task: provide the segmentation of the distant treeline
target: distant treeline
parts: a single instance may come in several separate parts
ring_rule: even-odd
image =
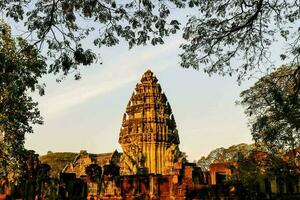
[[[39,158],[42,164],[43,163],[47,164],[51,166],[51,177],[59,178],[58,177],[59,174],[67,164],[73,162],[73,161],[78,154],[79,153],[65,152],[56,152],[54,153],[50,151],[45,155],[43,155],[39,157]]]

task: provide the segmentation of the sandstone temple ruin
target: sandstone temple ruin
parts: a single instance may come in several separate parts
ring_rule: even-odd
[[[170,105],[167,100],[166,96],[162,91],[161,87],[157,79],[149,69],[142,77],[141,82],[137,84],[135,89],[129,101],[124,114],[120,132],[119,143],[121,144],[123,151],[120,162],[121,171],[121,175],[132,175],[137,174],[140,169],[143,173],[167,175],[172,173],[176,157],[178,150],[179,139],[176,127],[176,123]]]
[[[5,180],[0,178],[0,200],[5,199],[10,195],[18,199],[30,200],[34,199],[63,200],[75,200],[79,199],[100,200],[110,199],[115,200],[152,199],[170,200],[197,199],[244,199],[244,195],[239,188],[226,183],[226,178],[238,174],[238,165],[236,160],[216,160],[210,163],[208,167],[200,167],[201,163],[190,163],[186,160],[185,155],[179,148],[180,142],[175,120],[171,107],[155,75],[149,70],[143,74],[140,82],[136,86],[127,105],[122,120],[119,136],[119,143],[122,148],[123,152],[114,151],[110,153],[93,154],[81,149],[80,154],[74,154],[74,157],[63,164],[50,166],[47,162],[41,162],[37,154],[29,150],[25,169],[26,179],[25,184],[15,188]],[[293,171],[283,171],[284,173],[263,176],[255,186],[255,192],[259,199],[280,199],[284,196],[288,199],[299,199],[300,189],[300,172],[298,168]],[[260,173],[264,174],[268,164],[273,160],[272,155],[255,149],[250,155],[259,166]],[[289,161],[293,154],[289,152],[283,156],[283,162]],[[300,154],[300,147],[294,150]],[[55,174],[49,174],[51,167]],[[65,157],[57,162],[65,161]],[[296,165],[300,166],[300,162]],[[291,176],[287,176],[290,172]]]
[[[103,182],[98,191],[95,187],[91,190],[93,183],[89,182],[90,188],[89,194],[103,199],[107,198],[112,199],[132,199],[138,197],[149,199],[184,199],[188,189],[191,192],[196,189],[196,185],[205,180],[201,171],[195,164],[186,162],[185,156],[179,149],[179,138],[175,120],[171,107],[155,75],[149,70],[143,74],[140,82],[136,86],[128,103],[123,117],[119,135],[119,142],[123,150],[122,154],[116,151],[110,154],[92,154],[82,151],[74,161],[65,167],[62,174],[62,177],[72,174],[76,175],[76,178],[82,178],[86,177],[85,168],[92,163],[104,167],[104,171]],[[118,181],[115,180],[117,175]],[[115,171],[114,175],[111,171]]]
[[[185,159],[185,154],[180,151],[179,146],[180,142],[175,120],[171,107],[155,75],[149,69],[143,75],[140,81],[136,86],[127,105],[123,117],[119,135],[119,144],[121,145],[123,152],[117,152],[102,154],[90,154],[85,151],[81,151],[74,161],[65,167],[60,175],[60,179],[67,185],[71,183],[86,184],[86,190],[78,193],[83,187],[79,187],[76,197],[84,194],[91,199],[163,199],[167,200],[172,199],[218,199],[222,198],[239,199],[236,195],[236,188],[225,186],[224,182],[227,177],[234,173],[238,167],[235,162],[228,162],[220,161],[216,163],[211,163],[208,170],[202,169],[194,163],[190,163]],[[300,184],[299,177],[292,181],[288,181],[279,176],[275,176],[262,180],[257,186],[257,192],[263,195],[273,194],[277,194],[283,191],[289,194],[298,193],[300,188]],[[87,168],[92,165],[99,166],[102,170],[101,176],[96,180],[91,178],[91,174],[87,174]],[[255,158],[260,162],[264,163],[269,159],[269,155],[263,152],[255,152]],[[262,164],[261,169],[265,168]]]

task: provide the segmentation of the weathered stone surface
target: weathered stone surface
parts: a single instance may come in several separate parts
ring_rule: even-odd
[[[132,95],[126,108],[123,118],[122,126],[120,131],[119,142],[121,144],[123,151],[120,162],[122,175],[133,175],[138,173],[159,174],[171,174],[174,165],[175,151],[179,151],[178,147],[179,141],[175,120],[169,103],[159,84],[157,79],[149,69],[144,74],[141,79],[140,83],[137,84],[135,90]]]

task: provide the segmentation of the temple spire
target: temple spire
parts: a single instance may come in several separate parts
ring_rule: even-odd
[[[173,166],[174,153],[174,149],[178,149],[179,139],[176,128],[176,124],[168,101],[160,86],[156,77],[151,70],[147,70],[143,75],[140,82],[136,86],[134,91],[126,108],[125,116],[120,132],[119,143],[121,144],[123,151],[121,171],[122,174],[135,174],[142,169],[148,173],[161,174],[168,174]]]

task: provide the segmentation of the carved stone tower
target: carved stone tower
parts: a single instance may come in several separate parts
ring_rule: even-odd
[[[171,174],[177,154],[179,141],[179,139],[173,114],[170,106],[165,95],[162,91],[161,87],[157,79],[149,69],[143,75],[140,83],[138,83],[130,99],[123,117],[122,126],[120,131],[119,142],[123,150],[123,154],[120,161],[122,175],[132,175],[140,173],[157,174]]]

